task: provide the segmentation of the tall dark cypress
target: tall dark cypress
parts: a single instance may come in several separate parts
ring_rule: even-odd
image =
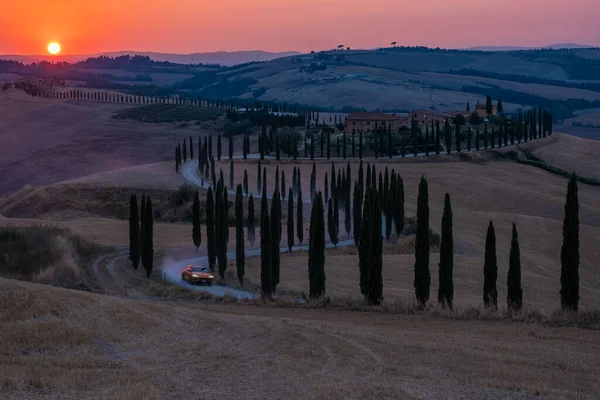
[[[395,192],[396,190],[396,195],[394,199],[395,208],[394,213],[394,222],[396,234],[399,237],[404,228],[404,206],[405,200],[403,180],[401,176],[397,174],[396,179],[396,185]]]
[[[243,280],[245,273],[245,243],[243,225],[243,192],[242,185],[238,184],[236,191],[235,207],[236,229],[236,265],[237,275],[240,285],[243,286]]]
[[[328,175],[326,171],[325,176],[324,182],[325,200],[325,201],[327,205],[329,198],[330,200],[329,193],[329,188]]]
[[[485,308],[490,308],[497,309],[497,288],[496,288],[498,269],[497,265],[496,246],[496,242],[495,229],[491,220],[488,227],[486,238],[485,251],[484,278],[484,292],[483,296]]]
[[[232,159],[230,162],[230,168],[229,173],[230,171],[229,183],[229,187],[233,188],[234,186],[234,164]]]
[[[285,199],[286,189],[285,172],[283,169],[281,172],[281,188],[280,186],[281,196],[284,201]]]
[[[219,223],[215,225],[216,251],[217,255],[219,276],[224,280],[224,275],[227,268],[227,243],[225,230],[228,230],[228,221],[225,204],[225,194],[226,190],[222,187],[218,187],[216,192],[215,201],[215,218]]]
[[[268,211],[264,209],[268,207],[263,207],[261,214],[261,224],[260,228],[261,242],[261,290],[264,299],[271,299],[273,286],[272,282],[271,237],[271,223]],[[262,201],[263,205],[267,201],[264,195]]]
[[[217,143],[217,160],[219,161],[221,160],[222,150],[222,141],[221,134],[218,134]]]
[[[142,252],[141,256],[144,269],[145,269],[147,278],[149,278],[153,269],[154,254],[153,241],[153,217],[152,202],[149,196],[146,199],[146,204],[144,208],[144,228],[142,240]]]
[[[255,213],[254,198],[251,193],[248,202],[248,211],[247,224],[248,240],[253,248],[254,247],[255,237],[255,227],[256,223],[255,218]]]
[[[428,186],[426,178],[422,176],[419,186],[417,209],[417,229],[415,243],[414,285],[416,299],[421,306],[425,306],[430,296],[430,281],[431,279],[429,266],[430,248],[428,190]]]
[[[216,254],[215,221],[215,206],[212,185],[208,190],[206,201],[206,219],[207,239],[206,237],[207,245],[207,249],[209,265],[210,269],[214,272],[216,261]]]
[[[290,186],[288,194],[288,199],[287,222],[287,231],[288,249],[291,253],[294,243],[294,208],[293,210],[294,200],[293,191]]]
[[[472,134],[471,127],[469,124],[467,132],[467,149],[469,153],[471,151],[472,143],[471,144],[472,138]]]
[[[386,227],[385,232],[387,241],[391,237],[393,225],[393,208],[395,200],[390,193],[395,192],[387,186],[391,186],[395,184],[394,180],[395,180],[394,172],[392,169],[392,181],[388,183],[387,166],[386,169],[386,177],[384,183],[384,190],[387,192],[384,196],[384,203]]]
[[[332,198],[336,196],[336,172],[335,165],[332,161],[331,168],[331,185],[330,198]],[[324,199],[326,203],[330,199],[327,197]]]
[[[189,137],[190,155],[190,160],[193,160],[194,158],[194,152],[193,141],[192,136]]]
[[[248,174],[246,169],[244,170],[243,183],[243,190],[246,196],[248,196],[249,191],[248,180]]]
[[[521,273],[520,252],[517,229],[515,223],[512,224],[512,237],[509,258],[509,269],[507,279],[507,304],[509,310],[518,311],[522,308],[523,300],[523,293],[521,285]]]
[[[141,239],[140,234],[139,215],[137,198],[136,194],[132,194],[130,199],[129,222],[130,245],[129,246],[129,258],[132,263],[133,268],[137,270],[140,260],[140,241]]]
[[[360,130],[359,135],[359,159],[361,159],[362,161],[363,155],[363,135],[362,130]]]
[[[475,147],[478,152],[480,149],[480,131],[478,127],[476,131],[475,146]]]
[[[485,124],[484,129],[484,149],[487,149],[488,147],[488,126],[489,125]]]
[[[262,171],[260,159],[258,163],[257,180],[257,192],[260,193],[261,193],[262,189]]]
[[[324,212],[322,195],[319,190],[315,195],[311,212],[311,216],[309,240],[309,250],[308,267],[310,295],[311,298],[317,298],[325,294],[325,273],[324,269],[325,259],[325,241]]]
[[[350,184],[349,182],[351,177],[347,176],[348,183],[347,184],[347,189],[345,190],[346,196],[344,203],[345,210],[344,211],[345,221],[344,219],[346,234],[347,232],[347,237],[349,237],[352,227],[351,223],[352,221],[351,209],[350,188],[349,190]]]
[[[459,123],[455,124],[456,128],[455,135],[455,141],[456,151],[460,153],[461,151],[461,128]]]
[[[303,237],[304,233],[303,228],[303,208],[302,191],[300,174],[300,170],[298,170],[298,178],[297,211],[296,223],[297,229],[297,233],[298,243],[301,244],[303,243]]]
[[[563,222],[563,241],[561,249],[561,288],[560,292],[561,300],[561,305],[564,310],[570,310],[577,311],[579,300],[579,266],[580,262],[579,245],[579,208],[577,178],[573,172],[569,182],[565,205],[565,214]]]
[[[450,199],[450,195],[446,192],[445,197],[445,203],[441,227],[440,259],[439,266],[439,278],[438,303],[444,307],[453,308],[453,299],[454,291],[453,278],[454,256],[453,246],[452,211]]]
[[[232,160],[233,156],[233,146],[234,148],[233,136],[229,136],[228,141],[228,151],[229,159]],[[233,189],[233,186],[232,187]]]
[[[280,282],[280,245],[282,233],[281,214],[281,197],[278,189],[276,189],[272,197],[271,208],[271,246],[272,256],[271,262],[273,293],[276,293],[276,287]]]
[[[201,243],[201,238],[200,215],[200,205],[199,194],[197,190],[194,195],[193,208],[193,219],[192,217],[193,222],[192,237],[194,245],[197,251]]]
[[[179,172],[179,150],[178,146],[176,146],[175,153],[175,162],[176,172]]]
[[[366,260],[368,267],[367,291],[366,296],[370,305],[379,305],[383,298],[383,290],[382,269],[383,261],[382,256],[383,250],[381,228],[382,213],[377,200],[378,196],[375,190],[371,190],[371,201],[370,214],[368,220],[369,233],[367,238],[365,238],[366,244],[368,246]]]
[[[354,239],[355,245],[359,246],[362,223],[362,188],[360,182],[355,182],[354,188],[353,205],[353,211]]]
[[[440,127],[439,120],[436,121],[435,134],[436,153],[436,155],[438,155],[440,154]]]
[[[262,192],[265,193],[266,193],[268,188],[267,187],[266,171],[266,167],[263,167],[262,184]]]

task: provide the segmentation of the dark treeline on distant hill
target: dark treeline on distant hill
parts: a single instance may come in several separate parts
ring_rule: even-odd
[[[502,88],[496,85],[485,85],[488,87],[470,86],[463,86],[461,90],[468,93],[474,93],[495,98],[502,99],[503,102],[507,102],[521,104],[534,104],[538,107],[549,109],[553,115],[553,120],[556,122],[572,117],[574,111],[590,108],[600,107],[600,100],[590,101],[583,99],[570,99],[564,100],[550,99],[527,93]]]
[[[465,68],[462,68],[458,70],[447,71],[450,74],[465,76],[481,77],[493,79],[504,80],[522,83],[529,83],[540,84],[563,87],[574,88],[600,92],[600,82],[573,82],[547,79],[534,76],[523,75],[505,74]],[[600,68],[596,73],[596,79],[600,79]]]

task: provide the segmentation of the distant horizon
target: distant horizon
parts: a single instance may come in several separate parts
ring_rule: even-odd
[[[309,54],[310,51],[302,51],[291,49],[287,50],[275,51],[254,48],[250,49],[226,50],[181,52],[169,51],[145,50],[114,50],[78,53],[68,53],[62,52],[57,55],[46,54],[42,52],[25,54],[15,53],[0,53],[1,57],[15,56],[22,57],[43,57],[51,59],[55,58],[89,56],[98,56],[106,54],[123,53],[142,53],[169,54],[182,56],[200,54],[215,54],[222,53],[226,54],[259,52],[271,54],[293,53],[304,54]],[[476,50],[480,48],[494,48],[498,49],[509,48],[521,49],[525,50],[532,49],[542,49],[549,46],[566,45],[565,48],[582,49],[600,49],[600,45],[570,42],[562,41],[564,42],[549,43],[536,46],[506,45],[487,44],[467,47],[447,47],[419,45],[406,45],[398,43],[396,47],[425,47],[431,49],[439,48],[445,50]],[[372,51],[381,48],[392,48],[391,44],[384,46],[365,48],[353,48],[349,46],[351,51]],[[310,50],[316,52],[336,50],[333,46],[332,48],[316,49]]]
[[[269,52],[280,52],[292,49],[304,53],[314,50],[334,48],[341,44],[354,48],[367,49],[385,46],[394,41],[408,46],[421,45],[434,48],[466,48],[491,45],[502,46],[539,47],[552,43],[584,43],[600,47],[600,8],[595,0],[507,0],[490,4],[477,0],[422,0],[416,3],[408,0],[372,0],[367,3],[357,0],[291,0],[283,3],[277,0],[228,0],[210,1],[181,0],[174,5],[164,0],[89,0],[84,2],[71,0],[30,0],[24,1],[8,0],[3,3],[0,36],[0,54],[31,55],[45,54],[46,46],[53,41],[60,43],[65,54],[90,54],[110,52],[117,48],[142,49],[137,51],[184,54],[259,48]]]

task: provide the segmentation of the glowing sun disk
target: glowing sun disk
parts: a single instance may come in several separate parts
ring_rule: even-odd
[[[53,55],[59,54],[61,50],[61,46],[58,43],[54,42],[53,42],[49,44],[47,48],[49,53]]]

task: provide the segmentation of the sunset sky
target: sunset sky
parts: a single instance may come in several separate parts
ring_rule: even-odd
[[[600,0],[416,0],[175,0],[4,0],[0,17],[0,54],[44,54],[49,41],[58,41],[63,46],[63,54],[84,54],[109,51],[128,50],[182,53],[217,51],[252,50],[282,51],[289,50],[307,51],[331,48],[341,44],[355,48],[370,48],[387,45],[393,40],[403,45],[419,45],[447,47],[468,47],[482,45],[509,45],[532,46],[570,42],[600,46]]]

